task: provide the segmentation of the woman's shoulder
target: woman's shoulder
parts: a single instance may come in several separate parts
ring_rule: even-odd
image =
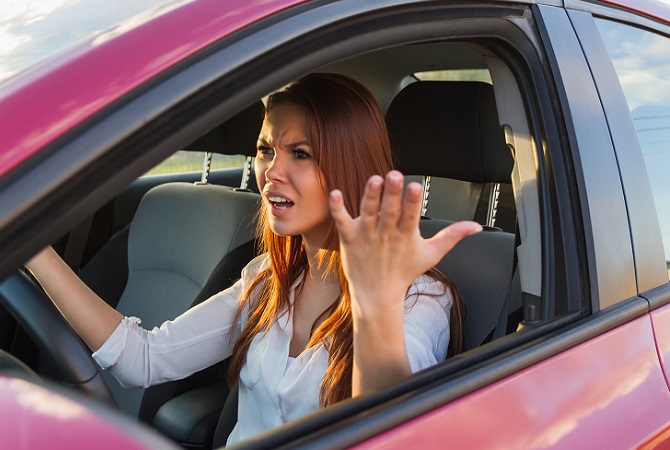
[[[443,281],[428,274],[422,274],[411,284],[406,296],[406,305],[411,306],[417,302],[425,302],[439,305],[443,309],[447,309],[451,307],[452,301],[452,293],[450,288]]]
[[[257,256],[253,259],[243,268],[242,273],[242,280],[249,280],[259,273],[266,269],[270,267],[270,261],[268,253],[264,253]]]
[[[449,291],[448,287],[443,281],[438,278],[434,277],[427,273],[425,273],[418,276],[410,286],[409,291],[410,292],[430,291],[432,293],[445,291]]]

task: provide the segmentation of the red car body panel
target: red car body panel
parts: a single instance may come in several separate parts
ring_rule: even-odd
[[[670,387],[670,304],[657,310],[652,313],[652,321],[657,341],[657,345],[660,359],[664,372],[668,386]]]
[[[600,336],[406,423],[361,444],[356,448],[552,448],[583,448],[584,443],[591,442],[594,448],[633,448],[641,442],[649,442],[666,433],[670,422],[670,394],[665,377],[659,366],[650,316],[648,315]]]
[[[147,449],[149,446],[138,442],[124,430],[113,425],[106,417],[99,414],[80,403],[46,388],[19,378],[11,378],[0,375],[0,425],[1,447],[5,449],[70,449],[79,448],[121,450]]]
[[[2,140],[0,144],[0,177],[48,144],[87,118],[148,80],[211,44],[251,24],[306,0],[202,0],[177,5],[167,12],[163,8],[152,14],[135,18],[114,29],[100,35],[63,56],[10,81],[0,88],[0,122],[2,126]]]

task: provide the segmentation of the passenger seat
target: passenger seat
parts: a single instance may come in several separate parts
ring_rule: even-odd
[[[404,174],[441,177],[477,183],[509,182],[514,161],[499,124],[492,85],[480,82],[460,82],[418,81],[407,86],[395,97],[389,107],[386,118],[392,145],[399,168]],[[437,265],[455,283],[465,300],[466,314],[464,326],[466,350],[474,348],[492,339],[499,321],[506,332],[508,296],[516,296],[511,302],[520,302],[520,295],[515,295],[513,270],[515,246],[515,234],[498,230],[484,232],[465,238]],[[420,227],[422,235],[428,237],[454,222],[447,220],[421,220]]]

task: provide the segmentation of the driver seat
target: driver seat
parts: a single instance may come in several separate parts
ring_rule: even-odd
[[[118,234],[90,260],[80,273],[81,278],[95,291],[125,316],[134,316],[141,319],[143,327],[150,329],[172,319],[230,285],[240,276],[241,270],[255,255],[256,228],[254,223],[259,203],[260,194],[225,186],[197,183],[172,182],[154,187],[144,195],[129,226]],[[254,156],[258,134],[262,123],[263,105],[259,102],[246,109],[186,148],[190,150]],[[121,409],[133,416],[150,423],[159,407],[166,401],[190,386],[218,376],[220,368],[215,367],[193,376],[189,379],[151,387],[147,389],[122,387],[110,373],[103,372]],[[122,283],[123,291],[118,298],[110,298],[103,293],[110,291],[109,273],[121,273],[122,280],[116,279],[110,283]]]

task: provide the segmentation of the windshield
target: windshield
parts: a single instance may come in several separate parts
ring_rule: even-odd
[[[172,0],[2,0],[0,4],[0,45],[0,83],[33,65],[78,43],[113,27],[138,14],[158,12],[159,8],[165,5],[185,2]]]

